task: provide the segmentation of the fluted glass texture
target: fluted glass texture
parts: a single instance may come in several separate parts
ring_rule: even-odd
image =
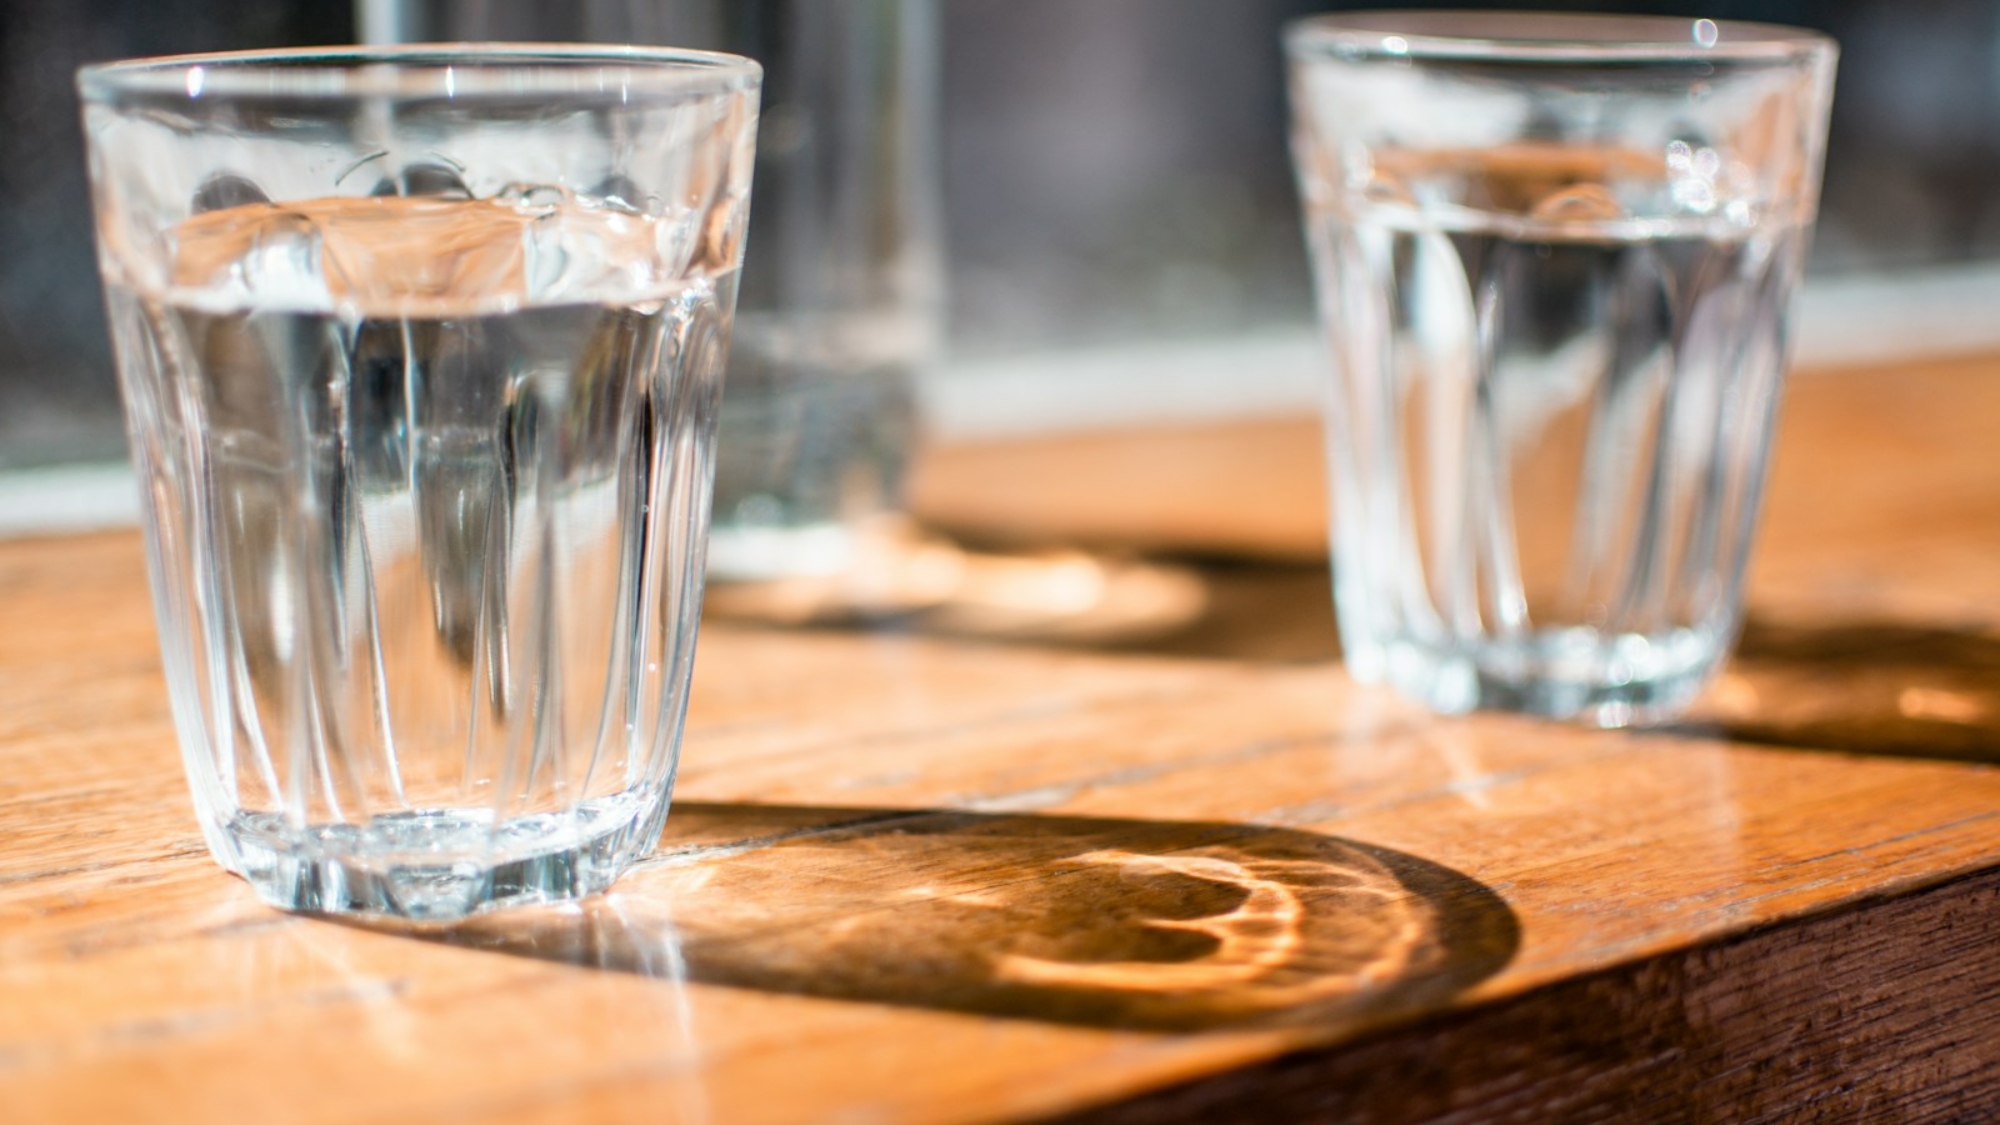
[[[1511,709],[1616,726],[1680,711],[1720,667],[1739,626],[1742,586],[1787,358],[1790,309],[1816,201],[1835,49],[1812,33],[1701,20],[1381,12],[1304,21],[1290,33],[1297,160],[1332,371],[1326,414],[1337,607],[1348,666],[1359,679],[1388,682],[1439,710]]]
[[[198,814],[215,857],[283,907],[442,921],[508,903],[576,897],[602,888],[653,843],[667,810],[694,649],[720,381],[747,216],[757,68],[727,56],[607,50],[418,50],[183,59],[88,69],[81,75],[104,275],[134,458],[143,487],[152,580],[166,672]]]

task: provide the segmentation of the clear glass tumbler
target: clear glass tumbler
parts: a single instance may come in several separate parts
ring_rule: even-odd
[[[939,217],[937,0],[569,0],[562,4],[495,4],[485,0],[392,0],[390,18],[363,21],[366,32],[385,38],[673,43],[753,56],[764,69],[763,112],[754,189],[759,217],[747,254],[723,402],[708,566],[712,581],[747,581],[851,575],[878,542],[894,542],[904,523],[904,482],[918,434],[916,374],[934,355],[941,320],[943,277]]]
[[[198,814],[215,857],[281,907],[441,921],[512,902],[571,898],[601,889],[651,846],[666,814],[685,708],[702,582],[718,397],[747,213],[760,70],[740,57],[662,50],[488,46],[238,54],[90,66],[79,74],[104,276],[134,459],[144,488],[150,567],[167,678]]]
[[[1785,28],[1695,20],[1556,15],[1383,12],[1312,18],[1289,29],[1295,149],[1333,378],[1327,413],[1336,599],[1347,663],[1358,679],[1388,682],[1442,712],[1503,708],[1615,726],[1667,717],[1684,706],[1722,663],[1738,629],[1744,573],[1788,351],[1788,316],[1816,206],[1836,50],[1824,36]]]

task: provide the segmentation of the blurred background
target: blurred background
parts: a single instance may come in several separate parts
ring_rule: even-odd
[[[1311,409],[1316,368],[1308,285],[1287,158],[1279,31],[1285,21],[1338,5],[1277,0],[908,0],[934,6],[936,177],[944,255],[944,348],[922,378],[929,432],[951,441]],[[349,42],[393,31],[402,6],[377,0],[0,0],[0,75],[7,110],[0,131],[0,270],[0,528],[130,519],[130,503],[115,486],[124,444],[94,265],[72,70],[84,61],[173,52]],[[2000,9],[1984,0],[1766,0],[1672,3],[1540,4],[1782,22],[1822,28],[1843,44],[1821,220],[1814,248],[1803,335],[1809,364],[1880,358],[1912,345],[1933,351],[1982,347],[2000,335],[1989,312],[2000,295]],[[658,0],[574,0],[574,19],[595,38],[664,41],[674,28]],[[529,0],[459,0],[454,9],[503,28],[509,3],[530,10]]]

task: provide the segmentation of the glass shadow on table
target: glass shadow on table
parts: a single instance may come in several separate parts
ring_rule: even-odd
[[[1701,738],[1714,735],[1770,746],[1981,763],[2000,763],[2000,637],[1973,624],[1961,629],[1888,620],[1861,620],[1813,624],[1781,623],[1751,614],[1730,663],[1689,720],[1671,729]]]
[[[418,937],[464,947],[655,976],[665,966],[693,981],[778,992],[1095,1026],[1176,1031],[1334,1021],[1372,1023],[1433,1006],[1499,971],[1519,947],[1519,921],[1496,893],[1459,872],[1408,854],[1307,832],[1236,824],[918,810],[811,807],[678,803],[658,852],[603,897],[573,908],[502,913]]]

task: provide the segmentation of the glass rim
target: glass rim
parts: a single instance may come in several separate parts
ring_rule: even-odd
[[[1778,61],[1808,59],[1838,51],[1834,39],[1818,31],[1781,24],[1685,17],[1533,11],[1421,10],[1371,10],[1317,15],[1293,21],[1284,31],[1288,53],[1296,58],[1476,60],[1561,63],[1620,62]]]
[[[615,84],[599,78],[597,92],[648,95],[718,94],[757,88],[762,80],[762,66],[751,58],[720,52],[666,47],[553,43],[479,42],[288,48],[196,53],[90,63],[76,70],[76,86],[85,103],[104,103],[128,95],[178,95],[190,102],[206,96],[270,96],[330,101],[361,97],[486,99],[580,93],[574,76],[592,68],[623,67]]]

